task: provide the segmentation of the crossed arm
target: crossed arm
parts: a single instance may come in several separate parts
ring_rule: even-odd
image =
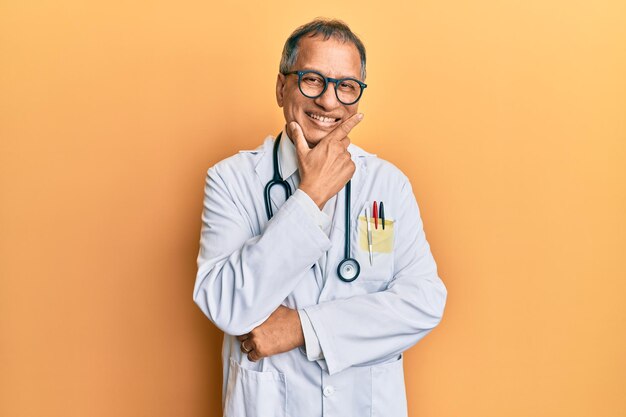
[[[384,291],[329,301],[303,308],[313,327],[329,373],[333,374],[354,365],[364,365],[392,357],[408,349],[431,331],[441,321],[447,294],[445,287],[437,275],[436,266],[424,234],[417,204],[407,180],[399,193],[397,219],[403,226],[397,230],[394,257],[394,275]],[[280,305],[264,322],[238,337],[242,343],[241,347],[251,361],[303,346],[304,340],[298,312]]]
[[[218,248],[213,244],[202,245],[199,260],[200,266],[194,292],[195,301],[210,319],[227,334],[236,335],[249,359],[254,361],[302,346],[305,342],[299,312],[280,305],[285,297],[292,292],[309,268],[331,244],[326,235],[311,222],[302,221],[304,212],[293,199],[288,200],[269,223],[261,236],[249,237],[236,215],[226,219],[223,214],[236,212],[227,188],[217,171],[208,177],[203,230],[203,242],[222,242]],[[394,253],[394,277],[385,291],[322,303],[304,309],[316,333],[329,373],[333,374],[353,365],[362,365],[398,354],[413,345],[440,322],[447,293],[436,272],[436,267],[424,235],[418,208],[408,181],[404,181],[397,206],[397,218],[404,223],[401,233],[396,234],[397,244]],[[338,170],[348,177],[338,182],[336,193],[352,175],[354,168],[342,154],[342,143],[347,147],[347,137],[338,137],[325,148],[320,143],[313,149],[304,148],[302,133],[290,126],[298,151],[299,166],[302,172],[325,173],[333,172],[336,179],[338,168],[331,165],[349,163]],[[300,189],[306,192],[321,208],[333,191],[324,193],[315,187],[321,180],[301,174]],[[290,263],[283,263],[280,275],[269,266],[281,263],[277,258],[274,262],[276,243],[280,241],[281,259],[291,259]],[[328,162],[328,158],[336,158],[334,163]],[[225,244],[222,236],[230,236]]]

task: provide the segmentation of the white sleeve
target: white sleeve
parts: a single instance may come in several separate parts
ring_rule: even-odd
[[[320,344],[328,370],[331,375],[355,365],[365,365],[398,355],[415,344],[431,331],[441,321],[447,295],[446,288],[437,274],[437,268],[425,236],[417,204],[407,179],[401,190],[400,199],[395,205],[400,211],[396,214],[394,253],[394,276],[384,291],[326,302],[304,308]]]
[[[265,321],[294,289],[312,266],[331,245],[330,240],[296,199],[288,199],[274,215],[260,235],[254,236],[248,218],[248,214],[229,192],[229,188],[221,176],[218,168],[209,169],[206,180],[198,267],[193,297],[195,302],[203,312],[218,328],[230,335],[243,335]]]
[[[300,348],[301,352],[306,355],[309,361],[314,361],[324,359],[323,353],[321,349],[321,346],[306,312],[303,310],[298,310],[298,314],[299,314],[305,341],[305,346]]]
[[[331,224],[331,220],[329,216],[325,213],[319,209],[319,208],[306,192],[302,191],[301,189],[297,189],[293,196],[302,206],[303,208],[327,235]]]

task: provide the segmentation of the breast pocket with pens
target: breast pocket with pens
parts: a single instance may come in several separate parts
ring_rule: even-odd
[[[369,206],[363,212],[364,214],[359,216],[359,245],[360,249],[366,252],[370,252],[370,242],[372,254],[383,253],[391,253],[393,250],[394,233],[395,221],[390,218],[384,217],[383,205],[381,202],[379,210],[376,210],[378,205],[373,205],[372,216],[369,215]],[[380,216],[377,215],[380,210]]]

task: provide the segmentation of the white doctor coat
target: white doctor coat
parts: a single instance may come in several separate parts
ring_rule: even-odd
[[[288,417],[407,416],[402,353],[420,340],[440,322],[447,294],[430,251],[411,186],[405,175],[393,165],[351,144],[348,149],[356,166],[352,181],[351,216],[351,256],[360,262],[360,276],[349,284],[337,278],[337,266],[344,257],[345,221],[345,187],[338,196],[329,237],[295,197],[286,201],[281,187],[272,189],[273,218],[268,223],[263,196],[264,187],[273,175],[273,137],[269,136],[256,150],[242,151],[210,168],[207,175],[197,276],[194,291],[194,300],[207,317],[225,333],[223,345],[223,408],[225,417]],[[306,314],[314,331],[315,345],[321,347],[323,359],[309,360],[303,347],[252,362],[248,360],[235,336],[247,333],[260,324],[281,304]],[[371,206],[374,200],[383,201],[388,232],[376,232],[386,240],[379,251],[375,239],[373,267],[369,261],[367,246],[363,246],[365,229],[361,216],[365,205]],[[326,253],[326,263],[319,262]]]

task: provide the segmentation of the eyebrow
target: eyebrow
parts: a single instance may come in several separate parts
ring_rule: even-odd
[[[329,77],[325,74],[325,72],[320,70],[316,68],[306,67],[305,67],[299,71],[314,71],[319,73],[327,77]],[[352,79],[360,80],[359,76],[351,75],[342,75],[338,77],[330,77],[328,78],[345,79],[349,78]]]

